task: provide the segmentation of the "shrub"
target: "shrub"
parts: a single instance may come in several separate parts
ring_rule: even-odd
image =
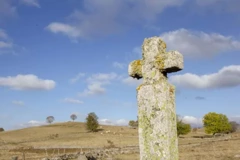
[[[2,128],[0,128],[0,132],[3,132],[5,130]]]
[[[177,134],[178,136],[183,135],[185,135],[189,133],[190,131],[191,133],[191,128],[190,124],[186,124],[181,121],[178,121],[177,124]]]
[[[98,119],[97,115],[93,112],[89,113],[86,119],[86,126],[87,130],[93,132],[97,132],[98,126],[99,126]]]
[[[138,121],[130,120],[128,124],[130,127],[134,128],[138,127]]]
[[[223,133],[230,132],[231,128],[231,125],[228,120],[227,116],[223,114],[219,114],[214,112],[210,112],[204,116],[203,119],[203,123],[205,130],[206,133],[215,135],[217,133]]]

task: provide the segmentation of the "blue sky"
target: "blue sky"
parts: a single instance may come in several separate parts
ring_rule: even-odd
[[[181,115],[186,122],[197,125],[201,124],[201,118],[210,111],[226,114],[232,120],[240,122],[239,98],[240,80],[240,35],[239,31],[240,23],[240,0],[234,0],[128,0],[70,0],[66,1],[52,0],[0,0],[0,93],[1,101],[0,126],[7,130],[44,124],[46,117],[51,115],[55,117],[55,122],[69,121],[72,113],[79,115],[77,121],[84,121],[86,115],[90,112],[94,112],[99,116],[99,121],[103,124],[126,125],[129,120],[136,119],[137,115],[136,88],[141,82],[128,76],[128,64],[132,61],[141,58],[141,48],[144,38],[159,36],[167,43],[167,50],[178,50],[184,57],[184,70],[173,74],[169,74],[169,81],[176,86],[176,102],[177,114]]]

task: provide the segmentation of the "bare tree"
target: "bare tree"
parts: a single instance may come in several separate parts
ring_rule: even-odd
[[[69,117],[74,121],[76,118],[77,120],[77,115],[75,114],[73,114]]]
[[[46,119],[47,123],[51,123],[50,124],[55,120],[53,116],[48,116]]]
[[[237,122],[233,121],[229,122],[231,126],[230,132],[232,133],[237,131],[239,126],[240,126]]]

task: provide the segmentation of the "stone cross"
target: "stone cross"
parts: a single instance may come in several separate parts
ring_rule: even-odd
[[[128,70],[130,76],[138,79],[143,78],[143,82],[137,89],[138,112],[139,134],[140,160],[178,160],[178,144],[176,122],[175,99],[175,87],[167,82],[167,73],[175,72],[179,71],[183,69],[183,57],[178,51],[174,51],[166,52],[166,43],[158,37],[154,37],[145,39],[142,48],[142,60],[136,60],[130,63]]]

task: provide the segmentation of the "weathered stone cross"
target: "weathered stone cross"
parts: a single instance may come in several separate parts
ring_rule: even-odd
[[[175,72],[179,71],[183,69],[183,57],[178,51],[174,51],[166,52],[166,43],[158,37],[153,37],[145,39],[142,48],[142,60],[136,60],[130,63],[128,71],[130,76],[138,79],[143,78],[143,82],[137,89],[138,110],[139,136],[140,158],[142,160],[178,160],[178,146],[177,133],[176,122],[175,99],[175,90],[174,86],[167,82],[167,73]]]

